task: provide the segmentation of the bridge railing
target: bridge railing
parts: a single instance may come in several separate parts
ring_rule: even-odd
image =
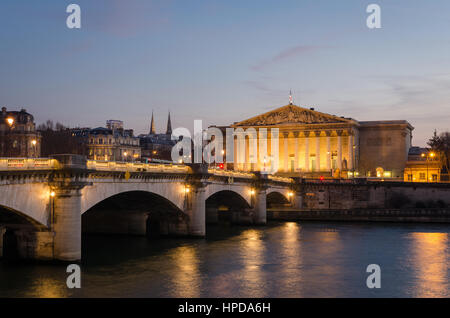
[[[118,171],[141,172],[169,173],[189,173],[190,170],[188,166],[182,165],[173,164],[151,163],[137,163],[125,162],[103,161],[87,160],[87,168],[92,170],[107,171]]]
[[[57,168],[57,162],[55,159],[45,158],[0,158],[0,171],[19,170],[48,170]]]
[[[270,175],[267,177],[271,180],[278,182],[288,183],[292,183],[295,181],[291,178],[287,177],[283,177],[271,175]]]
[[[209,170],[208,168],[208,173],[218,176],[233,177],[238,178],[251,179],[255,177],[255,174],[247,172],[236,171],[232,170],[224,170],[220,169],[210,168]]]

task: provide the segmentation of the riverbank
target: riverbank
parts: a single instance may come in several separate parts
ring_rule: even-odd
[[[299,210],[291,209],[267,209],[267,220],[284,221],[328,221],[365,222],[394,222],[417,223],[450,223],[450,208],[412,208],[410,209],[339,209],[317,210],[309,210],[303,209]]]

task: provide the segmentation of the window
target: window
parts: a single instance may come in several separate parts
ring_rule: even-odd
[[[410,182],[414,181],[413,180],[413,175],[412,174],[408,174],[407,176],[407,180]]]
[[[426,180],[426,174],[424,173],[419,173],[419,179],[422,180]]]
[[[433,174],[432,176],[432,180],[433,182],[437,182],[438,180],[438,175],[437,174]]]

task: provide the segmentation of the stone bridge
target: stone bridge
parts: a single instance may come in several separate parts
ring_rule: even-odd
[[[81,231],[104,233],[147,235],[153,231],[164,234],[204,237],[206,233],[206,222],[217,222],[220,215],[227,215],[233,222],[253,224],[266,224],[266,199],[272,195],[294,208],[301,206],[301,197],[292,179],[258,174],[210,169],[205,165],[175,165],[87,161],[82,157],[70,155],[62,155],[47,159],[0,159],[0,256],[7,253],[5,246],[15,245],[19,258],[50,259],[66,261],[76,261],[81,259]]]

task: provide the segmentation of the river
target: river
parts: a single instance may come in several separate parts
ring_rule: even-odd
[[[450,261],[449,246],[450,225],[414,224],[354,223],[274,222],[264,227],[249,227],[222,225],[208,227],[207,239],[149,239],[142,237],[88,235],[83,237],[82,288],[74,290],[66,288],[66,266],[46,264],[14,264],[0,260],[0,297],[450,297],[449,268]],[[378,264],[381,269],[381,289],[369,289],[366,285],[366,269],[369,264]]]

